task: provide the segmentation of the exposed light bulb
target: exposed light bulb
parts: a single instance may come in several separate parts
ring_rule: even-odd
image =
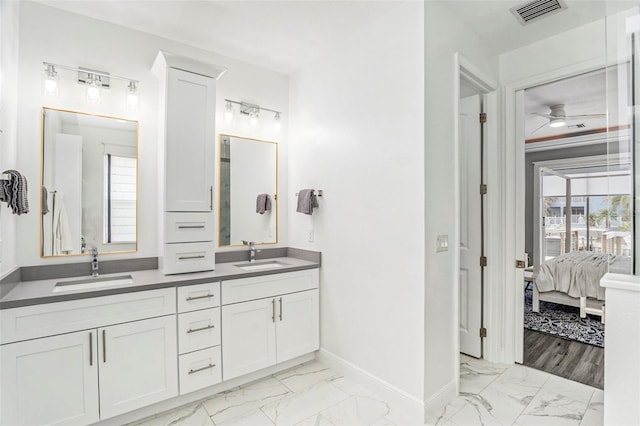
[[[87,83],[87,102],[91,104],[97,104],[101,102],[101,95],[100,91],[101,85],[101,81],[100,76],[90,74]]]
[[[55,70],[55,66],[51,64],[47,64],[47,68],[44,71],[44,92],[45,96],[58,96],[58,74]]]
[[[274,121],[273,125],[274,131],[279,131],[281,128],[280,114],[281,113],[277,112],[274,117]]]
[[[128,108],[136,108],[138,104],[138,90],[136,81],[132,80],[129,84],[127,93],[126,102]]]
[[[256,108],[253,108],[251,113],[250,116],[249,123],[251,127],[257,127],[258,123],[258,112]]]
[[[229,101],[227,101],[224,114],[224,118],[225,122],[231,122],[233,119],[234,112],[233,111],[233,106],[231,102]]]
[[[564,118],[555,118],[550,121],[549,126],[555,128],[562,127],[566,125],[566,122]]]

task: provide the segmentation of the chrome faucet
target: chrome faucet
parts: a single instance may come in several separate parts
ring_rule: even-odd
[[[94,277],[98,277],[99,275],[99,271],[98,273],[99,267],[98,255],[98,251],[97,247],[93,247],[91,250],[92,259],[91,262],[91,267],[92,271],[91,276]]]
[[[250,249],[250,262],[255,262],[256,258],[255,257],[256,253],[258,253],[262,250],[256,250],[255,246],[255,242],[248,241],[244,240],[242,240],[243,245],[248,245]]]

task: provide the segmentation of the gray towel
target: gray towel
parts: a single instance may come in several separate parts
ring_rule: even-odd
[[[263,214],[267,211],[271,211],[271,202],[270,197],[268,194],[264,193],[265,194],[260,194],[257,196],[256,205],[256,213]]]
[[[28,193],[27,178],[15,170],[7,170],[2,173],[12,176],[10,180],[6,180],[0,181],[0,201],[4,201],[11,207],[13,214],[21,215],[29,212]]]
[[[48,206],[48,192],[45,186],[42,186],[41,203],[41,205],[42,215],[46,215],[49,211]]]
[[[298,195],[297,210],[295,211],[305,214],[310,215],[313,213],[313,209],[319,207],[315,193],[314,189],[304,189],[299,191]]]

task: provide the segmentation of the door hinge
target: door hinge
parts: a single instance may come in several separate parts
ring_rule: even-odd
[[[480,259],[480,266],[482,267],[486,267],[487,265],[487,257],[485,256],[481,256]]]
[[[480,113],[479,115],[479,119],[480,123],[486,123],[487,121],[487,114],[485,113]]]
[[[521,269],[525,269],[526,267],[526,262],[523,260],[516,260],[516,268]]]
[[[480,194],[482,195],[486,195],[488,190],[487,184],[480,184]]]
[[[487,336],[487,329],[483,327],[482,326],[479,330],[479,337],[484,338],[488,337]]]

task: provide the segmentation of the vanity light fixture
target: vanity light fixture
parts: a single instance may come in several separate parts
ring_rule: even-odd
[[[224,118],[226,122],[232,121],[234,112],[233,109],[233,104],[239,105],[239,113],[245,115],[249,116],[249,125],[252,127],[257,127],[260,114],[263,111],[268,111],[274,113],[274,120],[273,127],[276,132],[281,128],[281,112],[272,109],[249,103],[225,99],[226,103],[224,115]]]
[[[234,114],[232,102],[228,100],[227,99],[225,108],[224,117],[225,122],[230,123],[233,119],[233,114]]]
[[[139,95],[138,94],[137,81],[133,80],[131,80],[127,88],[127,96],[126,101],[127,107],[132,108],[133,108],[137,107],[138,103],[138,99]]]
[[[102,99],[101,92],[102,84],[100,76],[89,73],[88,77],[85,83],[87,87],[86,94],[87,102],[91,104],[99,104]]]
[[[128,107],[134,107],[138,104],[139,98],[139,81],[128,77],[120,76],[100,71],[74,67],[46,62],[42,62],[46,67],[43,74],[44,80],[44,90],[46,95],[58,94],[59,86],[58,74],[60,70],[67,70],[77,73],[77,82],[82,85],[86,85],[86,98],[88,103],[95,104],[101,102],[104,90],[111,89],[111,80],[118,80],[127,81],[128,83],[124,90],[125,101]]]
[[[48,64],[44,71],[43,76],[44,80],[43,81],[44,92],[45,96],[58,96],[58,74],[53,64]]]
[[[252,108],[250,115],[249,122],[250,126],[253,127],[257,127],[258,124],[259,110],[258,108]]]
[[[279,112],[276,112],[274,117],[274,121],[273,126],[275,132],[279,131],[281,127],[280,114]]]

